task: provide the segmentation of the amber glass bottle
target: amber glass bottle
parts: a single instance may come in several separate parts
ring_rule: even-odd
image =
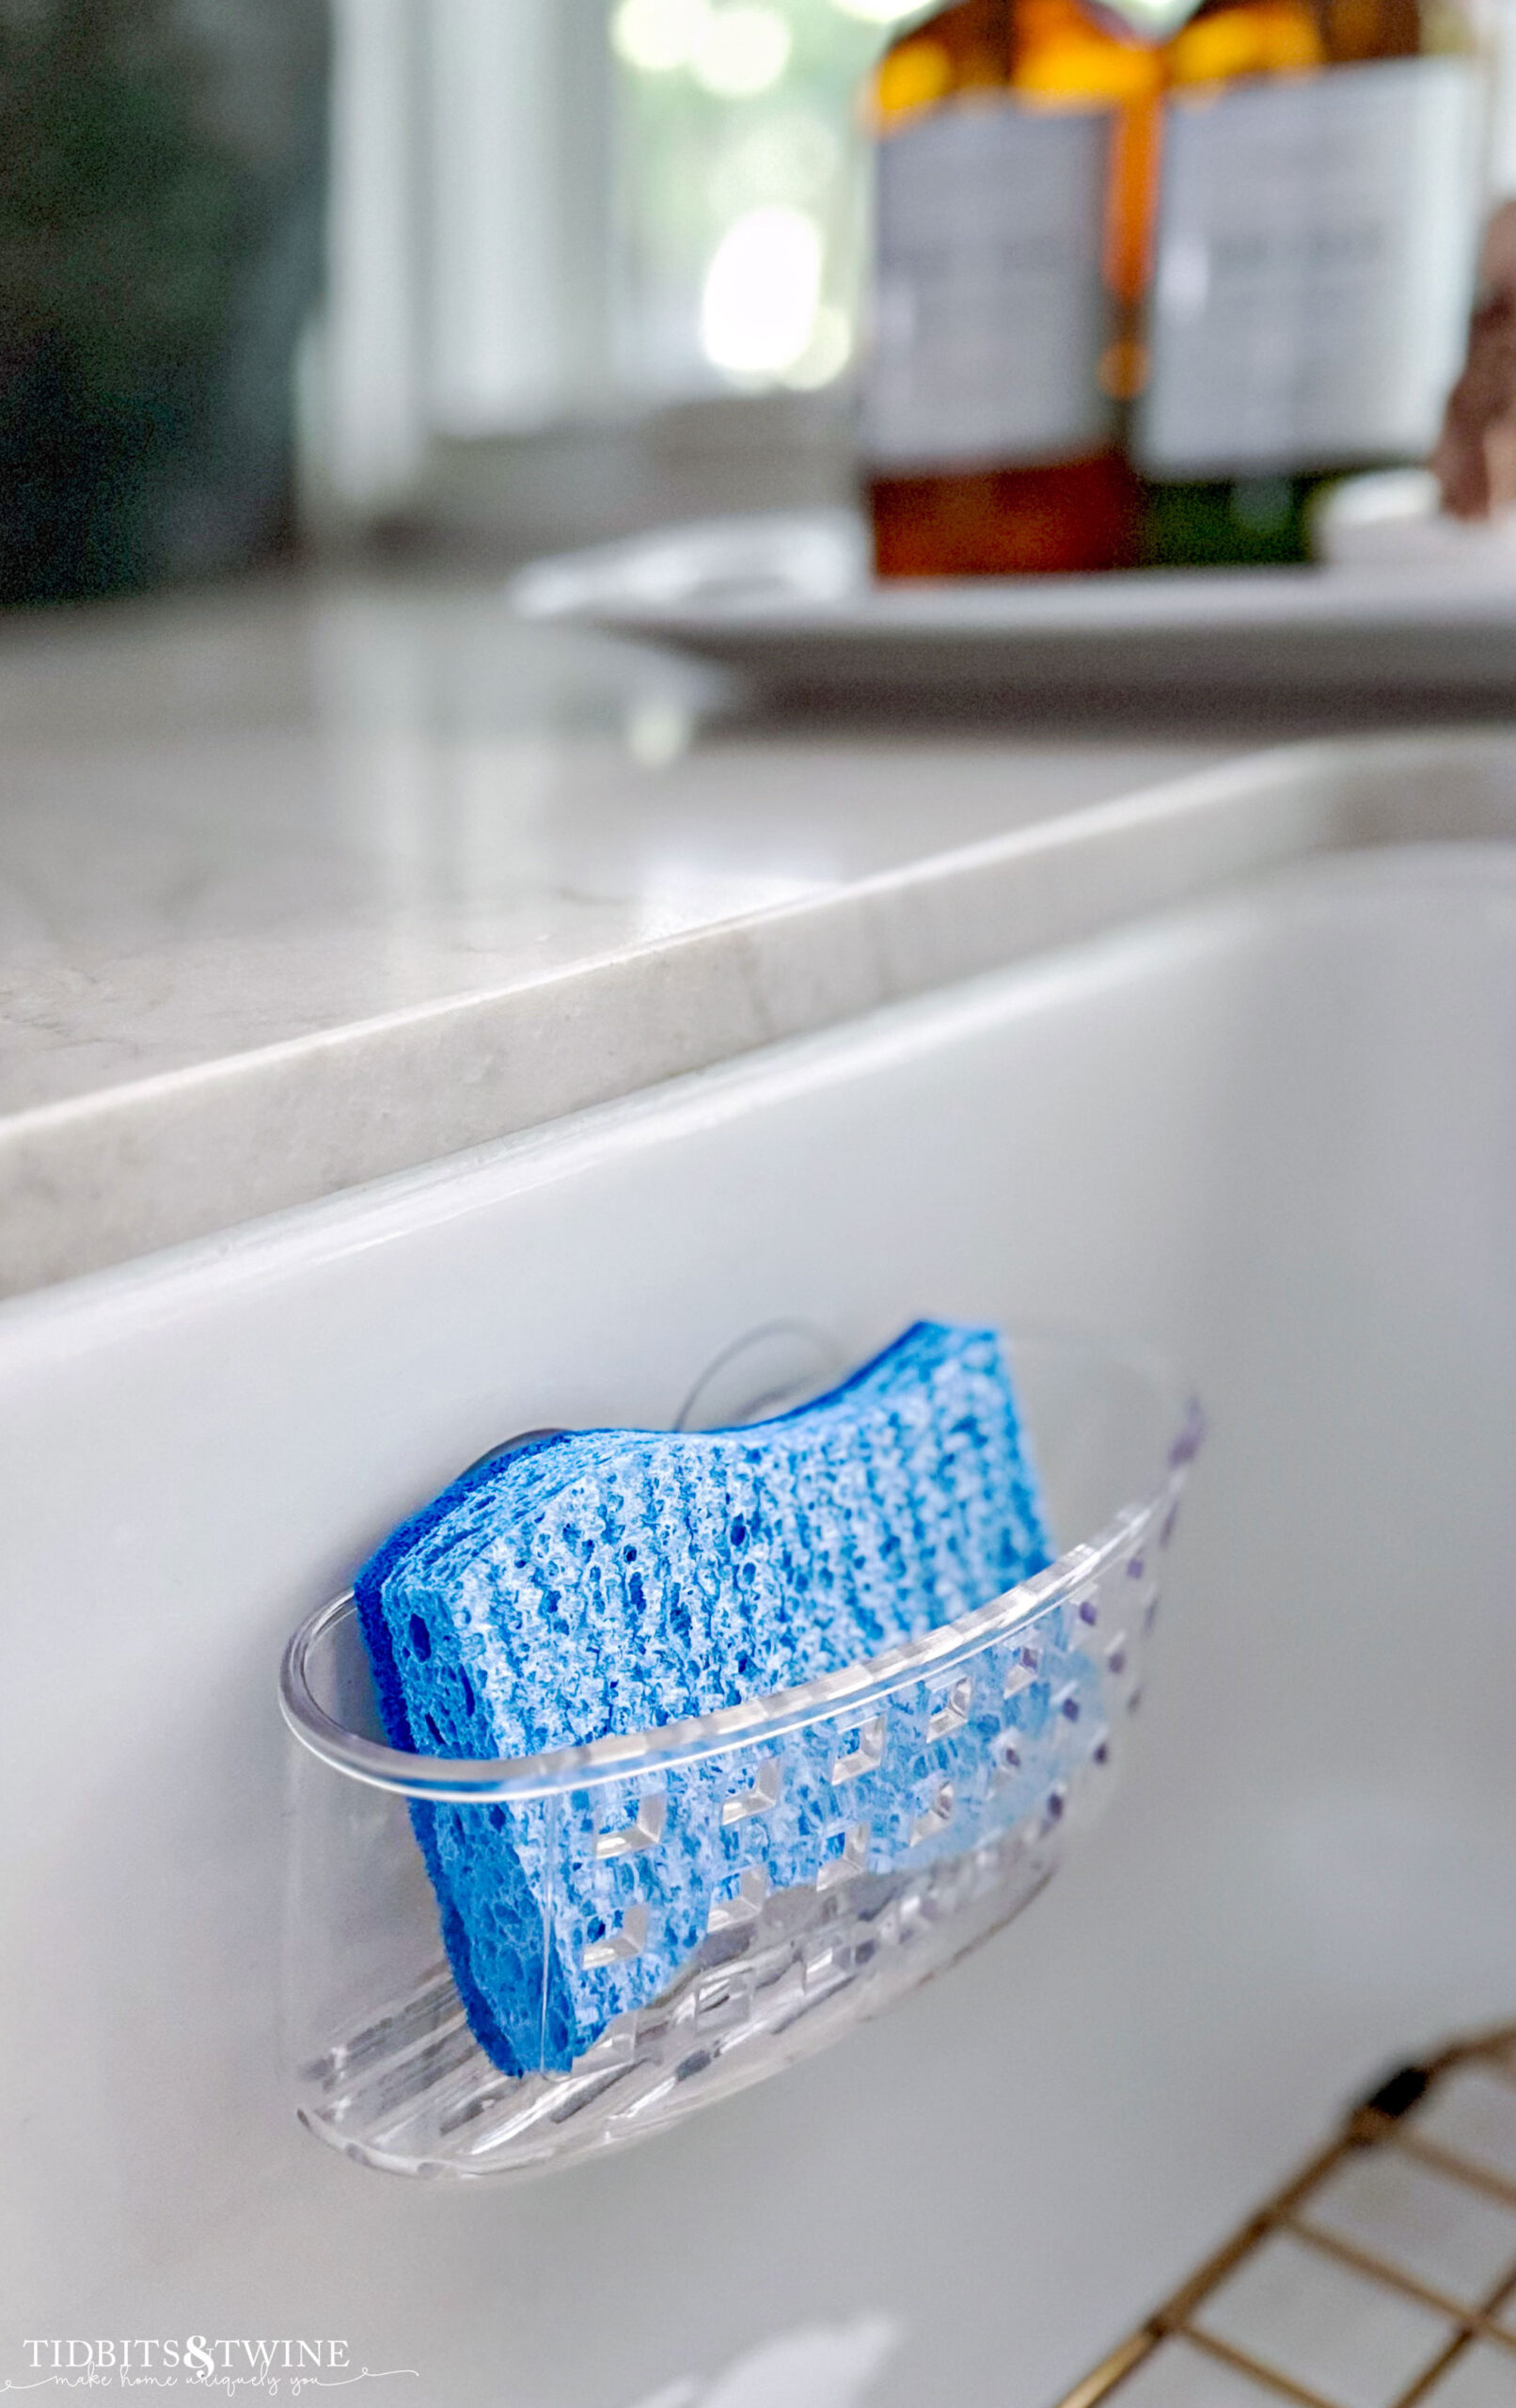
[[[889,47],[872,82],[876,149],[876,302],[862,406],[862,442],[878,572],[898,577],[1096,569],[1134,562],[1142,543],[1142,491],[1123,452],[1121,414],[1140,362],[1138,316],[1145,280],[1162,71],[1159,48],[1071,0],[960,0]]]
[[[1156,564],[1287,561],[1307,557],[1311,504],[1325,481],[1349,470],[1427,456],[1461,355],[1472,293],[1479,212],[1483,77],[1469,17],[1450,0],[1211,0],[1168,43],[1150,293],[1128,442],[1145,486],[1143,556]]]

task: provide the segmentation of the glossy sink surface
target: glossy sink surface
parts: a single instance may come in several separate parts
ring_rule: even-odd
[[[8,1739],[0,2379],[24,2377],[24,2336],[79,2333],[343,2336],[371,2398],[461,2408],[694,2408],[722,2367],[768,2349],[743,2404],[1047,2408],[1393,2063],[1448,2032],[1516,2013],[1516,847],[1465,841],[1316,859],[997,974],[198,1248],[13,1304],[0,1317]],[[1143,1729],[1116,1805],[1040,1899],[974,1956],[841,2046],[639,2150],[499,2194],[403,2183],[348,2165],[295,2128],[276,2041],[281,1751],[272,1678],[281,1639],[403,1509],[514,1429],[611,1418],[665,1422],[724,1343],[777,1316],[819,1322],[856,1357],[919,1313],[1077,1325],[1157,1344],[1193,1374],[1211,1423],[1179,1536]]]

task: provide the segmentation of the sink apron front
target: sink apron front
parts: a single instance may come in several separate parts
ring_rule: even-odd
[[[28,2376],[27,2338],[65,2336],[340,2337],[380,2408],[690,2408],[721,2368],[786,2333],[833,2357],[816,2408],[855,2397],[861,2351],[877,2407],[1042,2408],[1097,2359],[1390,2060],[1516,2008],[1516,845],[1466,841],[1328,857],[548,1130],[187,1250],[20,1302],[0,1312],[8,1980],[0,1988],[0,2383]],[[1158,1343],[1193,1373],[1212,1425],[1176,1551],[1166,1628],[1125,1786],[1106,1821],[1019,1923],[876,2026],[648,2147],[533,2184],[451,2190],[361,2173],[298,2131],[280,2077],[277,2028],[282,1738],[272,1693],[279,1641],[397,1516],[493,1441],[544,1423],[670,1419],[703,1365],[743,1331],[781,1316],[822,1323],[858,1358],[918,1314],[1072,1323]]]

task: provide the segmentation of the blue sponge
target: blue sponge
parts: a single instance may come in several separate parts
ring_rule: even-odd
[[[578,1432],[540,1438],[478,1466],[394,1532],[358,1575],[355,1593],[392,1744],[447,1757],[518,1756],[643,1730],[759,1697],[858,1661],[989,1601],[1050,1560],[1001,1343],[993,1332],[919,1323],[832,1394],[772,1421],[717,1434]],[[608,1809],[587,1792],[516,1807],[415,1805],[412,1817],[436,1891],[449,1956],[476,2036],[507,2073],[566,2068],[624,2009],[651,2002],[689,1957],[742,1877],[777,1891],[814,1880],[845,1841],[829,1778],[833,1745],[802,1733],[777,1743],[742,1781],[758,1780],[763,1812],[748,1815],[704,1791],[733,1784],[720,1762],[681,1766],[662,1782],[651,1839],[625,1803],[626,1846],[600,1830]],[[870,1806],[875,1867],[908,1844],[914,1803],[906,1784]],[[616,1902],[637,1905],[636,1945],[617,1941]]]

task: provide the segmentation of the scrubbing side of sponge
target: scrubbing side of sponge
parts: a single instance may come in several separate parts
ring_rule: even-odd
[[[1010,1587],[1047,1548],[1002,1351],[994,1333],[919,1324],[838,1391],[767,1424],[697,1436],[639,1432],[574,1434],[507,1461],[424,1529],[423,1544],[382,1550],[356,1583],[366,1625],[384,1621],[414,1745],[423,1745],[427,1713],[445,1730],[457,1717],[450,1687],[462,1671],[480,1702],[479,1752],[515,1756],[649,1727],[758,1696],[873,1655],[901,1637],[950,1619]]]
[[[450,1597],[471,1559],[502,1529],[525,1530],[563,1482],[622,1448],[625,1434],[616,1432],[554,1432],[502,1450],[480,1462],[395,1529],[356,1575],[353,1590],[390,1744],[408,1751],[457,1758],[492,1758],[511,1751],[478,1695],[470,1671],[481,1673],[496,1640],[493,1631],[465,1655],[466,1629],[450,1611],[418,1613],[407,1603],[420,1592],[439,1599]]]
[[[377,1623],[403,1705],[390,1730],[455,1737],[437,1752],[520,1754],[658,1725],[773,1691],[863,1658],[998,1595],[1050,1560],[1003,1354],[994,1333],[920,1324],[837,1392],[768,1424],[701,1436],[602,1432],[547,1443],[454,1493],[384,1548],[358,1581],[366,1631]],[[642,1940],[632,1956],[605,1963],[592,1887],[603,1902],[607,1872],[593,1884],[563,1861],[548,1831],[552,1809],[418,1809],[418,1830],[439,1897],[450,1955],[477,2035],[507,2070],[567,2066],[616,2012],[653,1998],[696,1946],[735,1860],[703,1767],[671,1775],[659,1848],[613,1873],[640,1902]],[[776,1890],[816,1879],[832,1840],[824,1771],[792,1739],[775,1771],[787,1798],[744,1836],[743,1858]],[[902,1822],[884,1798],[875,1818],[882,1830]]]

